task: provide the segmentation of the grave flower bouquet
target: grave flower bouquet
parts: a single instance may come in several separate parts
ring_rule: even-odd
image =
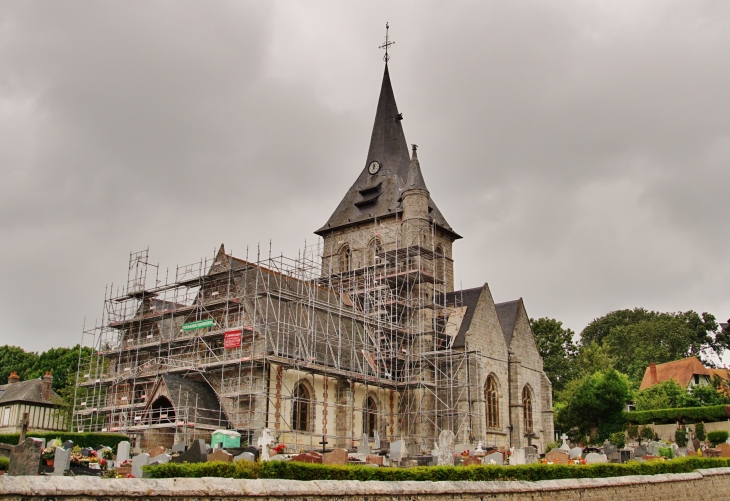
[[[53,460],[55,457],[55,448],[53,447],[49,447],[47,448],[43,448],[42,451],[42,458],[45,460]]]
[[[276,454],[282,454],[286,448],[286,445],[284,444],[279,444],[279,445],[273,448],[272,450],[276,452]]]
[[[114,458],[113,451],[110,449],[104,449],[102,452],[102,458],[105,460],[113,460]]]

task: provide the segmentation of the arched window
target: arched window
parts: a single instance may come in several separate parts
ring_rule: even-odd
[[[487,427],[494,428],[499,427],[499,410],[498,401],[499,397],[496,379],[490,375],[487,379],[485,387],[486,417],[486,421]]]
[[[292,407],[292,429],[298,431],[309,431],[309,421],[311,401],[311,396],[307,387],[300,382],[295,388],[293,396]]]
[[[366,433],[368,437],[374,437],[374,433],[377,429],[377,417],[378,409],[376,400],[372,396],[368,396],[366,400],[366,404],[363,415],[363,433]]]
[[[525,434],[530,434],[533,430],[533,425],[532,392],[527,384],[523,389],[522,395],[523,413],[523,418],[524,430]]]
[[[340,268],[340,273],[345,272],[351,270],[351,250],[349,245],[345,244],[340,250],[339,254]]]
[[[369,242],[367,251],[366,260],[366,265],[371,266],[377,264],[377,255],[382,252],[382,244],[379,238],[375,237]]]
[[[435,257],[434,261],[435,271],[435,275],[437,280],[444,280],[445,276],[445,259],[443,247],[439,243],[435,250]]]
[[[170,422],[174,422],[175,418],[175,411],[171,402],[166,396],[161,396],[152,403],[150,410],[150,420],[151,424]]]

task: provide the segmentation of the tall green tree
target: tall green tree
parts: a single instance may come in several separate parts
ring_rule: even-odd
[[[567,382],[573,379],[575,366],[574,362],[577,354],[577,347],[573,340],[575,333],[570,329],[564,328],[562,322],[548,318],[530,319],[531,325],[543,363],[544,370],[552,384],[553,392],[561,391]]]
[[[0,384],[5,384],[11,372],[17,372],[21,380],[26,380],[37,358],[37,354],[33,352],[25,352],[22,348],[15,346],[5,345],[0,347]]]
[[[579,347],[578,354],[575,361],[575,370],[581,376],[591,375],[599,371],[605,371],[615,367],[615,362],[610,353],[608,348],[592,340],[590,343]]]

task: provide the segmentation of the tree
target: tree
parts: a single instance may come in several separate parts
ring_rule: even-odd
[[[581,375],[589,375],[599,371],[604,371],[613,368],[615,363],[607,348],[592,340],[589,344],[580,346],[578,354],[575,362],[577,372]]]
[[[25,352],[22,348],[14,346],[5,345],[0,347],[0,384],[5,384],[11,372],[17,372],[21,380],[26,380],[38,354],[32,352]]]
[[[640,391],[636,395],[636,410],[640,411],[681,407],[687,391],[680,386],[672,378],[668,381],[660,382]]]
[[[649,320],[655,317],[657,313],[641,308],[636,308],[632,310],[626,309],[613,311],[601,317],[595,319],[584,328],[580,335],[581,339],[581,344],[585,345],[594,342],[601,344],[606,336],[607,337],[611,330],[616,327],[632,325],[642,321]]]
[[[69,387],[73,389],[75,382],[75,376],[78,368],[79,350],[81,350],[81,357],[89,357],[93,350],[89,347],[81,348],[78,344],[71,348],[52,348],[38,355],[29,373],[29,379],[40,377],[47,371],[53,372],[53,388],[57,393],[62,392]]]
[[[621,422],[623,410],[630,395],[628,378],[612,369],[602,372],[597,372],[592,375],[584,377],[577,386],[572,396],[565,406],[558,414],[558,421],[564,429],[577,428],[585,435],[593,434],[600,429],[609,429],[601,426],[607,424],[617,424]]]
[[[543,363],[544,370],[552,384],[553,392],[561,391],[567,382],[574,378],[574,363],[577,352],[577,348],[573,340],[575,333],[570,329],[565,329],[560,321],[547,318],[529,319]]]

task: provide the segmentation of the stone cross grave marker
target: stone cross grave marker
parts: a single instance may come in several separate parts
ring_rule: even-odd
[[[17,476],[30,475],[34,476],[39,474],[41,457],[43,447],[43,443],[39,440],[28,438],[21,443],[15,446],[11,454],[9,468],[7,474],[11,476]]]
[[[24,442],[26,438],[26,434],[29,426],[29,413],[26,412],[22,415],[20,423],[20,427],[21,427],[18,445]]]
[[[273,442],[274,440],[269,429],[268,428],[264,428],[258,440],[257,444],[261,449],[261,461],[267,461],[270,459],[269,452],[269,447]]]
[[[126,441],[123,441],[118,443],[117,450],[116,462],[118,466],[123,462],[130,459],[130,442]],[[65,449],[65,443],[64,446]]]
[[[634,450],[634,454],[636,458],[640,458],[647,454],[647,449],[645,445],[638,445]]]
[[[569,451],[570,447],[568,443],[568,438],[567,434],[563,433],[560,438],[561,438],[562,442],[560,449],[567,451]]]
[[[614,453],[617,452],[617,447],[613,444],[610,443],[607,439],[604,443],[604,455],[605,453],[608,457],[609,456]]]
[[[377,430],[375,430],[374,433],[374,448],[377,450],[381,448],[381,446],[379,434]]]
[[[439,434],[438,453],[438,460],[437,464],[440,466],[450,465],[454,465],[454,446],[455,434],[450,430],[444,430]]]
[[[54,465],[54,469],[53,476],[59,476],[64,475],[64,473],[70,469],[70,463],[71,449],[64,449],[60,447],[55,447]]]
[[[142,453],[135,456],[132,460],[132,467],[131,474],[136,478],[143,478],[144,473],[141,467],[149,464],[150,460],[150,455],[146,453]]]

